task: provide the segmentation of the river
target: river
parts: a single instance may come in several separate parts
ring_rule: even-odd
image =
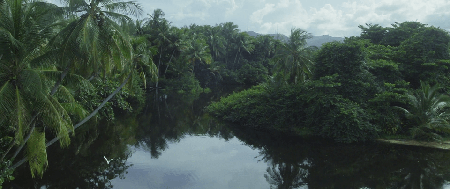
[[[231,125],[215,119],[204,112],[204,107],[212,100],[217,100],[222,94],[175,94],[161,95],[154,104],[143,109],[143,114],[117,118],[113,123],[95,123],[99,126],[84,126],[77,130],[70,146],[62,150],[56,145],[48,148],[48,158],[49,164],[43,177],[32,179],[27,166],[23,166],[16,171],[15,180],[5,184],[5,188],[13,187],[18,188],[154,188],[182,189],[186,188],[225,189],[247,188],[251,189],[270,188],[288,189],[293,188],[428,188],[450,188],[450,151],[420,147],[404,146],[376,143],[352,144],[339,144],[315,137],[303,138],[275,132],[243,128],[238,125]]]

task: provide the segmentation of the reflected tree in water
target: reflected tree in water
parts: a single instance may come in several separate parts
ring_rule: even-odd
[[[416,188],[420,189],[433,188],[442,188],[448,181],[450,177],[449,169],[450,163],[447,162],[450,157],[450,153],[445,151],[441,151],[428,153],[410,151],[405,154],[406,159],[403,159],[404,165],[398,168],[395,172],[391,173],[395,179],[394,178],[392,182],[390,188]],[[431,149],[426,151],[432,151]]]
[[[203,109],[212,99],[220,97],[222,95],[199,93],[172,93],[166,94],[162,93],[158,95],[165,96],[155,103],[155,107],[152,111],[148,111],[145,115],[141,115],[139,119],[139,128],[136,136],[137,142],[136,147],[142,148],[150,153],[152,158],[156,159],[168,148],[170,143],[178,142],[187,135],[207,135],[211,137],[218,137],[227,140],[234,137],[230,130],[225,127],[214,118],[204,113]]]
[[[128,168],[132,165],[127,164],[127,160],[131,155],[128,145],[135,143],[135,138],[137,125],[133,116],[127,118],[117,119],[114,124],[102,122],[99,123],[100,127],[82,127],[74,138],[71,139],[71,144],[65,149],[61,150],[56,146],[51,146],[48,150],[49,154],[48,159],[50,163],[46,172],[41,179],[32,179],[30,174],[26,174],[29,169],[25,166],[19,168],[16,174],[21,176],[16,178],[12,183],[6,183],[6,189],[10,185],[16,185],[25,188],[112,188],[111,180],[117,178],[124,178]],[[114,159],[109,164],[105,161],[104,156],[108,157],[108,159]]]
[[[443,188],[450,179],[450,152],[442,150],[409,146],[391,145],[376,143],[354,144],[339,144],[315,138],[307,139],[296,137],[291,137],[285,133],[278,133],[238,127],[230,127],[233,133],[237,138],[253,148],[260,150],[260,160],[271,164],[263,175],[272,188],[351,188],[359,189],[364,188]]]
[[[299,165],[297,164],[281,163],[279,164],[273,164],[272,167],[268,167],[267,170],[267,174],[264,174],[264,178],[265,177],[267,182],[271,185],[271,188],[282,189],[291,189],[298,188],[307,184],[303,181],[308,175],[308,170],[303,168],[304,166]]]

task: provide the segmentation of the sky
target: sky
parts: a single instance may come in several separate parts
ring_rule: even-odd
[[[358,26],[367,23],[377,24],[386,27],[396,22],[415,21],[449,30],[450,28],[450,0],[136,0],[142,7],[144,11],[143,18],[152,13],[154,9],[159,8],[165,12],[165,18],[173,23],[171,24],[178,27],[187,26],[193,23],[200,25],[214,25],[226,22],[232,22],[237,25],[241,31],[253,31],[263,34],[269,34],[278,33],[289,35],[292,28],[300,28],[316,36],[327,35],[338,37],[345,37],[359,35],[360,33]]]

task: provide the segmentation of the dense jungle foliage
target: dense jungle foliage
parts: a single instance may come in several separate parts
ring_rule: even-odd
[[[360,36],[349,37],[342,42],[333,42],[325,44],[319,49],[312,49],[306,45],[307,32],[293,30],[288,41],[282,45],[272,60],[275,67],[273,74],[266,82],[245,91],[233,94],[209,106],[208,110],[218,117],[250,127],[273,129],[300,134],[316,135],[342,142],[353,142],[370,140],[379,137],[397,135],[409,136],[415,139],[428,140],[441,140],[450,134],[449,114],[450,99],[448,95],[450,89],[449,64],[450,66],[449,48],[450,36],[445,30],[417,22],[394,23],[390,28],[369,24],[358,26],[362,31]]]
[[[92,0],[88,2],[81,0],[64,0],[62,7],[41,0],[0,0],[0,115],[0,134],[1,170],[0,183],[13,178],[10,173],[17,167],[28,161],[32,176],[41,176],[48,165],[46,148],[58,141],[61,147],[67,147],[77,128],[83,125],[91,130],[105,123],[114,123],[118,115],[134,116],[147,110],[154,102],[161,100],[159,93],[172,93],[171,91],[188,96],[198,96],[199,93],[208,92],[223,85],[253,85],[267,81],[274,71],[271,60],[282,46],[282,42],[269,36],[250,37],[247,33],[238,31],[238,26],[230,22],[209,26],[192,25],[179,28],[172,26],[170,22],[164,18],[164,12],[158,8],[144,19],[134,20],[129,17],[142,15],[142,9],[138,4],[131,2]],[[86,135],[85,129],[78,134]]]
[[[412,136],[419,138],[434,138],[445,137],[448,130],[448,96],[444,95],[450,91],[448,74],[449,54],[448,50],[449,34],[444,30],[416,22],[394,23],[391,28],[374,25],[360,26],[362,32],[360,36],[348,38],[342,43],[335,42],[326,44],[319,49],[307,46],[306,39],[312,36],[305,31],[293,28],[288,41],[281,41],[267,35],[252,37],[238,30],[238,26],[230,22],[215,25],[175,27],[164,17],[164,12],[158,8],[144,19],[134,20],[129,17],[142,15],[142,8],[137,3],[106,0],[63,0],[63,7],[39,0],[0,0],[0,115],[0,137],[1,167],[0,184],[12,178],[12,171],[27,161],[32,176],[42,176],[48,164],[46,148],[58,141],[61,147],[67,147],[71,142],[71,137],[78,134],[85,135],[86,143],[76,141],[77,149],[85,149],[95,137],[96,128],[107,123],[115,123],[118,116],[134,116],[143,112],[154,103],[162,100],[158,93],[171,91],[187,96],[215,90],[225,85],[257,85],[252,88],[229,96],[209,106],[208,110],[214,115],[246,126],[323,136],[343,142],[348,142],[369,140],[384,134],[402,134],[411,132]],[[85,129],[76,129],[84,125]]]
[[[238,30],[238,26],[230,22],[211,26],[192,25],[179,28],[172,26],[170,22],[164,18],[164,11],[157,9],[145,19],[134,20],[129,17],[142,15],[142,9],[138,4],[131,2],[92,0],[88,2],[81,0],[65,0],[63,8],[45,1],[33,0],[0,0],[0,115],[0,134],[1,170],[0,183],[13,178],[11,174],[15,168],[27,161],[33,176],[41,176],[48,165],[46,148],[58,141],[61,147],[68,146],[77,128],[83,125],[90,128],[96,128],[106,122],[115,122],[117,115],[137,115],[147,109],[153,102],[161,100],[158,93],[172,91],[190,96],[205,92],[224,84],[252,85],[266,81],[272,73],[272,66],[269,60],[274,57],[281,42],[268,36],[251,37],[247,34]]]

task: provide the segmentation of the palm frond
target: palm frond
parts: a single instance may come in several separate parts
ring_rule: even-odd
[[[55,98],[50,96],[40,103],[44,107],[40,116],[43,124],[54,131],[58,137],[61,137],[60,144],[62,147],[66,146],[70,143],[69,132],[73,132],[73,125],[70,117],[67,112]]]
[[[129,1],[127,2],[117,2],[105,4],[102,6],[109,12],[115,12],[122,13],[127,15],[131,15],[137,17],[141,15],[143,11],[142,7],[137,3],[134,1]]]
[[[14,115],[15,111],[14,107],[16,106],[15,92],[15,88],[14,87],[10,81],[5,81],[0,87],[0,114],[3,116],[0,116],[0,122],[1,124],[6,123],[7,128],[16,130],[15,129],[16,127],[12,123],[14,119]],[[13,126],[15,127],[10,127]]]
[[[443,133],[450,133],[450,97],[443,94],[439,94],[439,90],[441,87],[437,84],[431,87],[428,84],[421,82],[421,86],[419,90],[414,95],[410,94],[407,96],[411,106],[407,109],[398,107],[405,112],[408,119],[413,120],[416,125],[411,128],[410,130],[413,137],[419,137],[437,139],[441,138],[439,135]]]
[[[87,116],[89,113],[83,106],[75,102],[71,102],[69,103],[60,103],[60,104],[68,113],[69,114],[74,115],[80,120]]]
[[[35,131],[31,134],[30,138],[27,143],[26,154],[28,158],[31,172],[33,179],[36,175],[42,177],[43,173],[46,168],[47,164],[48,165],[46,149],[45,142],[45,133],[43,132]]]
[[[24,99],[23,99],[22,95],[17,86],[16,85],[15,94],[15,105],[14,109],[15,111],[14,113],[15,117],[12,121],[13,125],[16,125],[15,137],[18,143],[22,143],[23,141],[23,136],[27,129],[28,124],[30,119],[30,115],[24,103]]]

